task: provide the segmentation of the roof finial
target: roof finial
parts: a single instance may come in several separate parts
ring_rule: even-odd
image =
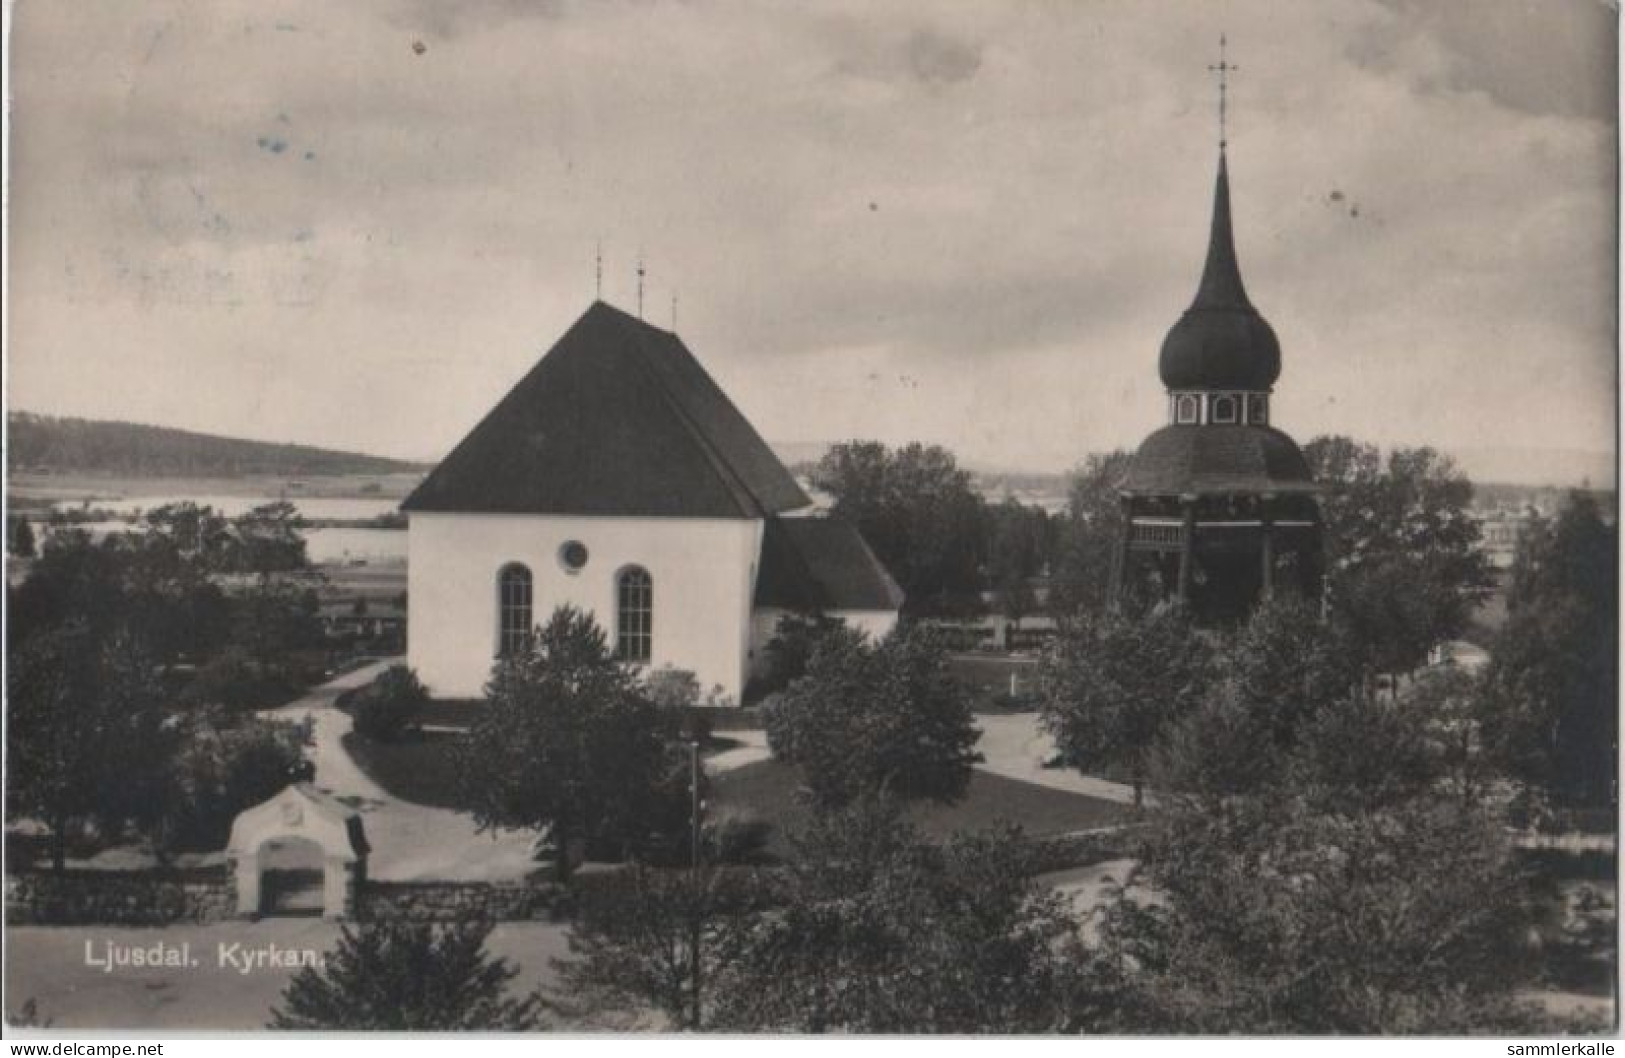
[[[637,262],[636,276],[637,280],[637,310],[639,319],[643,319],[644,281],[646,273],[642,251],[640,250]]]
[[[595,262],[595,300],[602,300],[603,257],[602,240],[598,239],[597,244]]]
[[[1226,121],[1227,117],[1227,78],[1229,73],[1240,70],[1238,66],[1228,63],[1226,57],[1227,40],[1225,35],[1221,33],[1220,44],[1220,61],[1208,67],[1209,71],[1218,73],[1219,95],[1218,107],[1220,139],[1219,143],[1222,153],[1227,147]]]
[[[674,334],[677,330],[678,308],[678,296],[675,289],[672,294],[671,303],[671,330]]]

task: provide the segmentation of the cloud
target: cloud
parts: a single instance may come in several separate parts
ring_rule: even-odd
[[[1581,448],[1611,445],[1613,130],[1567,89],[1595,47],[1559,33],[1510,32],[1514,15],[1483,6],[1494,33],[1402,2],[1022,4],[753,6],[705,2],[544,4],[290,3],[269,23],[257,4],[23,4],[13,40],[11,385],[15,404],[425,456],[448,448],[593,297],[596,245],[605,244],[605,297],[633,305],[632,261],[645,256],[651,319],[663,323],[678,292],[685,337],[767,436],[807,440],[856,433],[941,441],[989,463],[1064,466],[1088,450],[1132,444],[1161,416],[1156,348],[1194,291],[1205,242],[1214,166],[1213,88],[1204,69],[1222,27],[1242,68],[1232,87],[1231,160],[1240,253],[1250,292],[1283,338],[1286,369],[1277,404],[1288,428],[1465,446],[1495,439]]]
[[[1532,114],[1586,118],[1607,124],[1615,121],[1617,94],[1618,5],[1600,0],[1558,0],[1534,5],[1517,0],[1481,0],[1475,3],[1439,3],[1435,0],[1376,0],[1394,13],[1394,18],[1363,41],[1357,51],[1366,62],[1380,62],[1383,52],[1398,48],[1402,37],[1427,36],[1441,51],[1436,66],[1419,82],[1431,90],[1482,91],[1502,105]]]

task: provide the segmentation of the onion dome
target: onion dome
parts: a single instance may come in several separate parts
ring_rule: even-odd
[[[1280,373],[1280,348],[1272,328],[1250,303],[1243,284],[1233,242],[1226,157],[1221,150],[1217,179],[1210,242],[1200,285],[1194,301],[1170,331],[1162,344],[1159,366],[1162,381],[1169,390],[1271,390]]]

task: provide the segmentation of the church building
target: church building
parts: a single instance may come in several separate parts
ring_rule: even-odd
[[[852,525],[809,514],[810,498],[677,336],[597,301],[401,504],[409,519],[408,661],[436,698],[480,697],[495,660],[524,646],[528,636],[562,604],[592,612],[619,658],[637,667],[686,669],[737,705],[780,617],[789,613],[823,613],[879,637],[894,627],[903,594]]]
[[[1161,347],[1159,369],[1167,397],[1166,424],[1146,438],[1133,457],[1121,491],[1124,524],[1113,572],[1114,598],[1179,597],[1205,623],[1220,623],[1243,618],[1262,596],[1289,585],[1309,597],[1319,592],[1320,520],[1310,468],[1293,438],[1273,425],[1271,398],[1281,371],[1281,349],[1272,327],[1252,305],[1243,284],[1233,239],[1226,148],[1222,136],[1207,258],[1195,299],[1170,330]]]

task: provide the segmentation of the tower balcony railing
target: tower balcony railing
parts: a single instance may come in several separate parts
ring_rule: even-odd
[[[1132,524],[1130,536],[1130,546],[1141,549],[1177,549],[1183,544],[1184,528],[1179,520],[1172,519],[1166,520],[1136,519]]]

